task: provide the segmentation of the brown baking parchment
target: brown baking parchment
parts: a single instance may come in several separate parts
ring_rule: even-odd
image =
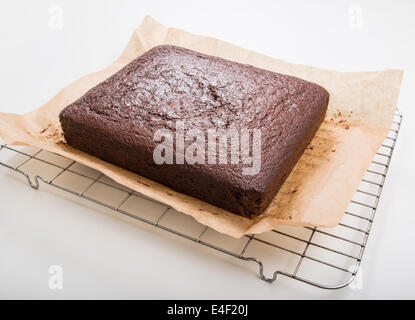
[[[216,39],[191,34],[181,30],[165,27],[147,16],[134,33],[120,58],[111,66],[101,71],[86,76],[65,87],[50,101],[41,107],[27,114],[21,115],[0,113],[0,135],[8,144],[21,145],[32,145],[61,155],[100,171],[117,182],[186,214],[193,216],[196,220],[218,231],[234,237],[240,237],[245,234],[266,232],[281,224],[297,226],[317,226],[334,227],[339,223],[364,173],[387,134],[393,119],[403,72],[399,70],[390,70],[378,72],[362,72],[346,73],[326,70],[290,63],[265,56]],[[161,44],[172,44],[280,73],[296,76],[316,83],[327,89],[330,94],[330,101],[326,118],[310,145],[265,213],[259,217],[251,220],[235,215],[214,206],[174,191],[164,186],[65,145],[58,118],[59,112],[65,107],[147,50]]]

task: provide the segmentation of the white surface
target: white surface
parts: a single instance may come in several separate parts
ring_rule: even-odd
[[[336,291],[324,291],[284,278],[273,284],[268,284],[258,279],[254,269],[241,262],[160,232],[125,223],[86,203],[75,203],[66,197],[43,188],[39,191],[31,190],[21,178],[0,167],[0,298],[263,298],[267,299],[290,298],[415,298],[415,280],[411,273],[415,268],[414,242],[413,185],[415,178],[414,124],[415,46],[415,3],[411,1],[253,1],[59,1],[1,1],[0,6],[0,88],[0,111],[23,113],[39,106],[56,94],[58,90],[79,77],[109,65],[118,57],[134,29],[147,13],[167,26],[179,27],[191,32],[213,36],[268,55],[293,62],[346,71],[375,70],[390,68],[403,68],[405,73],[399,104],[404,120],[396,149],[362,265],[362,289],[347,288]],[[64,277],[64,290],[49,290],[50,265],[62,265]],[[51,18],[62,8],[62,28]],[[361,8],[362,21],[358,16]]]

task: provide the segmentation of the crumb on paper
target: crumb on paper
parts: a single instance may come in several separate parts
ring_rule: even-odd
[[[56,126],[51,123],[49,123],[46,127],[41,130],[39,134],[39,138],[42,140],[50,140],[54,142],[56,144],[65,144],[65,140],[60,126]]]
[[[138,183],[148,187],[150,187],[150,185],[139,180],[137,180]]]

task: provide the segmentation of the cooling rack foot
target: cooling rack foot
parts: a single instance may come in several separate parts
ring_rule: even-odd
[[[29,175],[24,173],[22,174],[25,176],[30,187],[36,190],[40,189],[39,188],[39,179],[42,180],[43,180],[40,176],[36,176],[31,179]]]

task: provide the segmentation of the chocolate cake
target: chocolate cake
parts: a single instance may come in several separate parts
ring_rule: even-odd
[[[325,89],[315,84],[291,76],[279,74],[174,46],[164,45],[153,48],[95,87],[60,113],[60,120],[66,142],[71,146],[169,187],[174,190],[194,197],[239,215],[251,218],[263,213],[288,176],[323,121],[328,106],[329,94]],[[224,140],[219,135],[209,140],[209,132],[226,132]],[[260,166],[248,173],[247,168],[254,167],[254,162],[259,154]],[[249,136],[248,143],[243,144],[243,132]],[[155,157],[156,152],[164,159],[164,163]],[[170,141],[172,148],[160,148],[161,144],[167,146]],[[260,134],[255,148],[255,132]],[[217,142],[212,148],[206,141]],[[243,150],[242,146],[249,146],[248,152]],[[189,148],[196,145],[201,148]],[[232,144],[233,136],[236,147]]]

